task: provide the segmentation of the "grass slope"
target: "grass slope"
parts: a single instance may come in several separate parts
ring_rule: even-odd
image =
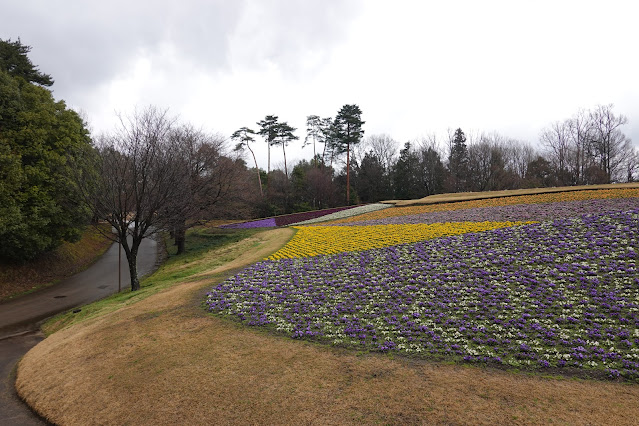
[[[551,378],[439,363],[414,361],[381,355],[361,354],[280,337],[205,314],[200,305],[204,292],[235,269],[259,260],[281,247],[292,235],[291,229],[273,229],[196,255],[187,263],[176,257],[149,279],[141,291],[125,300],[115,298],[105,302],[94,314],[51,335],[26,355],[18,367],[16,388],[21,396],[42,415],[58,424],[395,424],[633,424],[639,415],[639,386],[617,383]]]

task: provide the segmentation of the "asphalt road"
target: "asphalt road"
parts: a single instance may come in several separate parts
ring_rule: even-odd
[[[103,256],[87,269],[53,286],[7,302],[0,303],[0,425],[22,426],[48,424],[37,416],[17,398],[14,387],[15,379],[13,373],[15,365],[24,354],[44,338],[39,331],[39,325],[46,319],[58,313],[101,299],[118,291],[118,244],[113,244]],[[155,240],[148,238],[142,241],[137,260],[139,276],[147,275],[156,268],[158,248]],[[120,275],[121,274],[122,290],[130,286],[130,277],[125,256],[122,252]]]
[[[39,332],[37,332],[0,340],[0,425],[15,426],[47,425],[48,423],[35,414],[20,400],[15,391],[15,374],[14,367],[23,355],[44,338]]]

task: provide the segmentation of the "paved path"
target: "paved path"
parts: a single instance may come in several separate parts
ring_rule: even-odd
[[[28,409],[15,395],[14,384],[15,379],[12,372],[17,361],[43,338],[39,330],[39,323],[56,314],[101,299],[118,291],[118,244],[113,244],[103,256],[87,269],[53,286],[7,302],[0,303],[0,425],[22,426],[47,424]],[[153,271],[157,261],[157,244],[155,240],[149,238],[142,240],[138,257],[138,274],[142,276]],[[121,271],[122,289],[130,286],[130,278],[125,255],[122,253]]]
[[[14,388],[15,378],[14,366],[26,352],[42,340],[43,336],[38,332],[0,340],[0,425],[22,426],[45,425],[48,423],[35,414],[18,398]]]

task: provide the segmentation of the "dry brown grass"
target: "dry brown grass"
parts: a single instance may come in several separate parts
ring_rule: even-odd
[[[636,424],[639,413],[639,386],[617,383],[545,378],[485,369],[426,362],[418,362],[378,355],[364,355],[275,336],[205,314],[200,306],[204,291],[223,276],[175,286],[139,302],[62,330],[50,336],[27,354],[19,365],[16,384],[19,394],[42,415],[59,424],[455,424]],[[275,250],[291,237],[288,229],[278,229],[259,234],[261,244],[238,246],[243,257],[234,267],[254,261]],[[217,272],[228,271],[229,265],[218,268]]]
[[[382,203],[393,204],[399,207],[406,206],[428,204],[434,204],[495,198],[525,195],[531,195],[547,193],[564,192],[602,189],[635,188],[639,188],[639,182],[631,183],[609,184],[544,188],[536,188],[511,190],[476,192],[453,193],[439,194],[413,200],[392,200],[382,201]]]
[[[5,263],[0,264],[0,301],[8,299],[52,284],[60,280],[68,277],[86,268],[104,253],[113,242],[93,227],[88,227],[80,241],[73,243],[66,242],[52,252],[41,256],[33,261],[18,265]],[[104,226],[102,232],[107,232],[109,227]]]

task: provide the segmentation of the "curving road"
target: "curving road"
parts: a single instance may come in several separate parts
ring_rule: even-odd
[[[40,425],[48,424],[35,415],[20,401],[15,393],[13,372],[15,364],[26,352],[44,338],[39,331],[40,324],[46,319],[58,313],[101,299],[118,291],[118,244],[113,244],[102,257],[87,269],[53,286],[4,303],[0,303],[0,425]],[[156,241],[151,238],[145,238],[140,245],[137,262],[139,275],[143,276],[153,271],[157,267],[158,249]],[[123,289],[130,286],[130,278],[124,252],[122,256],[120,275]]]

